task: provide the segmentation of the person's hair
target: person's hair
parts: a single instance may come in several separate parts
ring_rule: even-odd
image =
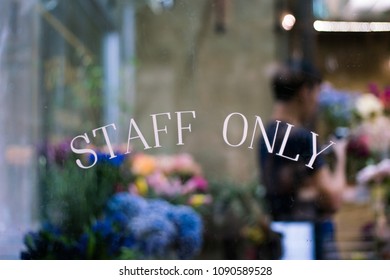
[[[314,66],[309,63],[305,62],[302,62],[294,64],[290,63],[280,66],[273,76],[271,83],[274,99],[280,101],[286,102],[292,100],[297,94],[302,87],[306,86],[310,88],[321,83],[322,78],[318,70]]]

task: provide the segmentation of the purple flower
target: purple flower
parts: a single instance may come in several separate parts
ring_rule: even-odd
[[[55,145],[50,145],[49,143],[46,147],[46,154],[47,158],[50,163],[55,163],[60,165],[64,164],[71,154],[72,153],[70,144],[71,140],[70,139],[66,139]]]

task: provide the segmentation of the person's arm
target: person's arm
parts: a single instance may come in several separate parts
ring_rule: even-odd
[[[346,186],[346,152],[345,154],[346,146],[346,140],[341,140],[336,142],[333,149],[335,154],[336,160],[335,166],[333,172],[326,166],[324,166],[315,173],[313,177],[313,182],[317,188],[318,192],[318,200],[320,204],[331,212],[335,211],[341,206],[343,194]]]

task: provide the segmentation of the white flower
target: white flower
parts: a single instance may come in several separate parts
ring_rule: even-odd
[[[367,166],[358,172],[356,176],[356,179],[359,184],[363,184],[363,185],[371,181],[378,175],[377,166],[373,165],[368,165],[370,166]]]
[[[374,115],[378,115],[382,114],[383,110],[383,105],[379,99],[375,96],[372,94],[367,93],[360,96],[359,97],[356,101],[356,109],[358,113],[363,119],[367,119]]]
[[[390,159],[383,159],[377,166],[379,175],[383,176],[381,177],[386,177],[390,175]]]
[[[368,183],[372,181],[377,181],[389,176],[390,174],[390,159],[387,159],[383,160],[379,163],[375,165],[370,165],[364,168],[358,172],[356,178],[358,183],[363,185]]]
[[[378,152],[386,152],[390,145],[390,129],[389,131],[390,124],[390,120],[386,117],[384,115],[380,115],[373,119],[363,121],[361,125],[357,129],[358,133],[366,136],[368,141],[368,145],[371,151]]]

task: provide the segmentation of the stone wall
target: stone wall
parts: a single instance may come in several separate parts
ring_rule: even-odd
[[[212,1],[198,0],[177,0],[173,9],[156,15],[146,7],[137,12],[137,81],[135,118],[143,134],[154,145],[150,114],[165,112],[171,112],[173,119],[164,123],[162,116],[160,127],[167,125],[168,134],[160,133],[161,148],[147,150],[156,153],[190,152],[202,165],[207,175],[211,177],[231,179],[235,181],[250,181],[257,177],[256,149],[248,149],[253,129],[255,115],[259,115],[266,121],[269,117],[272,100],[270,93],[268,78],[266,74],[275,59],[275,40],[273,30],[273,1],[226,1],[226,33],[218,34],[214,31],[215,17],[215,8]],[[240,147],[230,147],[223,141],[222,130],[224,120],[231,112],[240,112],[247,117],[249,125],[249,133],[247,141]],[[196,110],[196,119],[187,118],[192,124],[192,133],[185,132],[184,146],[176,146],[177,140],[176,118],[174,111]],[[241,137],[243,125],[240,121],[232,121],[229,127],[229,139],[237,143]]]

